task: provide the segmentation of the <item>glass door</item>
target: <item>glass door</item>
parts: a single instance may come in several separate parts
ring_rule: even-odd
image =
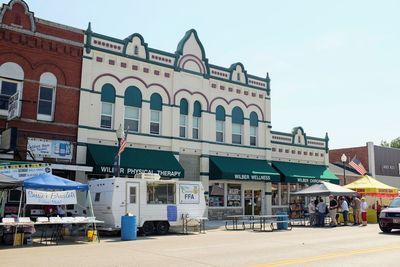
[[[262,194],[261,190],[244,190],[244,215],[259,215],[261,214],[262,206]]]

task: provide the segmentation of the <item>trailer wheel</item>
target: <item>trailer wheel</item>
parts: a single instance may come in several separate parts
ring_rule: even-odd
[[[155,231],[155,227],[153,222],[149,221],[148,221],[144,223],[142,227],[142,231],[144,235],[152,235]]]
[[[169,229],[169,223],[167,222],[161,221],[157,223],[156,227],[156,231],[158,235],[164,235],[168,233]]]

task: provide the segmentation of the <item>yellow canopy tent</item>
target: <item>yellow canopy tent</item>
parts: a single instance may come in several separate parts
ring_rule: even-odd
[[[394,187],[385,184],[368,175],[364,175],[354,182],[344,186],[346,188],[351,189],[359,193],[360,195],[365,196],[370,207],[367,211],[367,218],[368,222],[373,223],[377,223],[377,213],[379,214],[380,210],[379,205],[381,207],[390,203],[390,200],[397,196],[398,196],[398,189]]]
[[[394,187],[385,184],[368,175],[364,175],[357,180],[351,183],[344,186],[345,187],[349,189],[351,189],[358,192],[359,194],[364,195],[379,197],[384,197],[392,198],[397,196],[398,194],[398,189]]]

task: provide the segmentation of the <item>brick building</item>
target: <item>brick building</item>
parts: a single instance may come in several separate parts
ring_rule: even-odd
[[[3,140],[1,158],[17,161],[30,161],[56,163],[52,164],[53,172],[71,178],[75,177],[74,172],[81,167],[75,165],[78,115],[79,109],[79,94],[82,58],[83,40],[83,31],[78,29],[37,18],[24,1],[18,0],[12,0],[7,4],[3,4],[0,14],[0,129],[10,129],[3,133]],[[11,95],[18,96],[13,112],[17,116],[9,118],[9,100]],[[5,135],[12,136],[11,145],[4,144]],[[12,127],[17,129],[11,131]]]
[[[400,149],[384,147],[375,145],[371,142],[367,142],[365,146],[336,149],[329,150],[329,162],[335,164],[335,163],[340,165],[340,159],[342,154],[347,155],[347,163],[355,157],[360,161],[369,174],[382,182],[395,187],[400,188]],[[349,180],[346,177],[346,183],[352,182],[355,178]]]

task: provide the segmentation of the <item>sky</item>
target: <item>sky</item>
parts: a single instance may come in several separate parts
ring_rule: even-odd
[[[150,47],[175,53],[177,45],[188,29],[196,29],[210,63],[225,67],[237,62],[242,62],[248,73],[263,77],[269,72],[271,81],[272,130],[290,132],[295,126],[302,126],[308,136],[323,137],[327,131],[330,138],[330,149],[346,147],[363,146],[369,141],[379,144],[383,140],[392,140],[400,135],[400,15],[400,1],[364,1],[282,0],[277,1],[263,0],[258,1],[216,0],[212,1],[156,0],[139,1],[133,0],[95,1],[59,0],[55,1],[27,0],[30,9],[37,17],[86,30],[89,20],[94,32],[122,39],[136,32],[141,34]]]

